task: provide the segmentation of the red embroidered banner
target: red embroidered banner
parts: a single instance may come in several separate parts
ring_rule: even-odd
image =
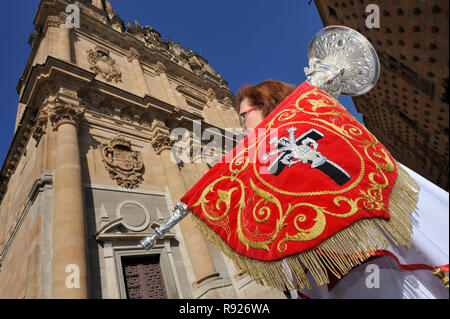
[[[389,196],[397,176],[397,169],[394,160],[386,148],[338,102],[319,89],[304,83],[288,97],[251,133],[205,175],[181,200],[189,206],[192,211],[239,255],[262,261],[273,261],[309,250],[360,219],[376,217],[390,219],[388,207]]]

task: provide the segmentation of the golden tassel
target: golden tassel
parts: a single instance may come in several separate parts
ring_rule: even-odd
[[[442,269],[438,268],[434,268],[432,274],[436,276],[441,280],[443,284],[446,289],[449,289],[449,278]]]

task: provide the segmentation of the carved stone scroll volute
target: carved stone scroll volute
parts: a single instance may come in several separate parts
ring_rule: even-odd
[[[144,166],[142,155],[139,151],[132,151],[131,142],[123,138],[120,134],[114,138],[107,144],[102,144],[100,148],[101,149],[101,153],[105,167],[111,177],[119,186],[130,189],[134,189],[139,187],[143,180]]]

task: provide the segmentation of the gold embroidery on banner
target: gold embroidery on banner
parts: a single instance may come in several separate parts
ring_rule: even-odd
[[[214,193],[214,187],[220,182],[224,180],[233,180],[237,181],[241,189],[242,194],[239,201],[237,206],[241,209],[245,206],[245,191],[244,193],[245,186],[241,181],[230,176],[226,176],[220,178],[216,180],[207,187],[205,189],[197,202],[192,206],[194,207],[201,206],[203,213],[208,220],[214,225],[220,226],[224,229],[227,234],[228,239],[231,234],[231,230],[228,225],[228,219],[224,224],[219,222],[225,218],[228,218],[228,214],[231,208],[231,197],[232,193],[239,189],[235,187],[228,191],[225,191],[218,189],[218,198],[215,205],[210,205],[210,201],[205,198],[210,193]],[[225,211],[220,215],[217,214],[216,211],[221,211],[220,205],[225,203]]]
[[[328,112],[316,112],[317,109],[321,107],[336,108],[342,110],[343,108],[338,101],[331,97],[330,97],[323,93],[319,92],[317,88],[313,88],[313,89],[304,93],[297,99],[295,104],[291,105],[295,108],[291,109],[286,109],[282,111],[275,117],[266,125],[266,129],[268,130],[272,127],[276,120],[282,122],[290,119],[300,112],[318,117],[318,116],[323,115],[328,115],[343,116],[347,117],[352,120],[356,121],[350,113],[346,112],[339,112],[335,110]],[[318,100],[309,99],[308,102],[313,106],[312,109],[315,112],[310,112],[299,106],[299,102],[306,98],[306,97],[310,95],[318,95],[323,97]]]
[[[282,229],[288,225],[285,221],[288,216],[294,214],[292,229],[296,229],[298,233],[290,234],[286,233],[284,238],[280,239],[277,246],[279,253],[287,250],[288,242],[308,241],[319,237],[323,232],[326,226],[326,215],[342,218],[346,218],[355,214],[361,208],[378,210],[385,210],[382,191],[388,187],[388,179],[384,172],[391,173],[395,170],[395,166],[384,148],[377,150],[377,146],[381,145],[377,139],[366,130],[349,123],[338,126],[335,121],[328,121],[318,118],[321,115],[345,116],[356,122],[351,115],[333,110],[329,112],[317,112],[319,108],[342,108],[336,100],[314,89],[304,93],[297,101],[293,109],[284,110],[266,125],[267,129],[263,138],[240,151],[233,159],[229,165],[230,176],[221,176],[205,188],[194,207],[201,206],[204,217],[209,223],[222,227],[230,238],[231,232],[228,222],[228,215],[232,205],[231,198],[236,192],[240,192],[240,198],[234,209],[238,208],[237,227],[238,240],[248,248],[270,250],[269,246],[278,238]],[[354,183],[340,191],[329,191],[296,193],[279,190],[264,180],[259,174],[256,167],[256,161],[259,145],[267,139],[269,130],[277,120],[283,123],[277,127],[304,123],[320,127],[341,137],[353,150],[359,157],[361,161],[361,171]],[[336,207],[347,205],[349,209],[343,213],[332,213],[332,207],[321,207],[305,201],[289,205],[284,211],[280,200],[273,194],[256,186],[250,178],[250,186],[254,194],[261,199],[256,201],[250,216],[244,216],[247,194],[245,185],[239,177],[240,173],[246,169],[250,163],[248,153],[255,146],[253,167],[255,175],[267,188],[277,193],[296,197],[327,194],[331,195],[345,193],[358,185],[366,173],[370,184],[368,189],[360,191],[360,196],[356,198],[348,198],[344,196],[336,196],[333,202]],[[374,164],[376,171],[366,172],[364,160],[356,148],[347,139],[360,143],[367,158]],[[249,230],[249,222],[251,218],[258,224],[262,225],[276,218],[272,232],[261,233],[257,225]],[[298,105],[300,100],[305,99],[310,94],[321,95],[320,100],[308,100],[315,113],[307,112]],[[303,121],[288,121],[299,112],[303,112],[314,115],[313,122]],[[218,184],[224,180],[237,184],[228,191],[219,188]],[[206,198],[210,193],[217,193],[215,205]],[[307,229],[303,228],[301,224],[309,220],[313,221],[314,225]],[[363,140],[357,139],[365,132],[371,140]],[[273,217],[275,207],[277,212],[276,217]]]

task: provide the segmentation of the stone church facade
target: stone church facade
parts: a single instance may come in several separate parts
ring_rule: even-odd
[[[0,173],[0,298],[285,298],[283,293],[256,284],[202,236],[188,216],[148,253],[138,243],[169,217],[173,206],[226,150],[219,148],[209,162],[199,155],[208,142],[203,140],[197,145],[188,139],[189,161],[177,163],[174,159],[175,140],[170,136],[175,128],[183,128],[191,136],[208,134],[224,144],[237,142],[227,129],[238,127],[238,116],[232,106],[234,97],[221,75],[214,71],[204,57],[171,41],[164,41],[156,30],[138,23],[125,25],[108,0],[41,0],[34,20],[35,30],[29,39],[32,51],[17,88],[20,97],[14,138]],[[80,10],[80,28],[68,28],[66,7],[75,3]],[[195,126],[200,123],[200,129],[196,131]]]

